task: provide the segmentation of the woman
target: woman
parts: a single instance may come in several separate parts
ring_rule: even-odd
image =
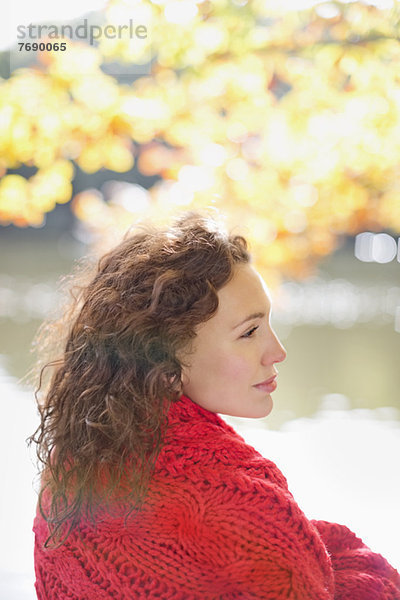
[[[101,259],[95,275],[76,298],[61,360],[53,364],[54,373],[40,406],[41,424],[34,436],[43,465],[42,484],[34,527],[36,587],[39,600],[167,599],[180,600],[258,599],[281,600],[391,600],[400,598],[400,577],[384,558],[370,551],[347,527],[306,518],[288,490],[286,480],[276,466],[249,446],[217,413],[254,418],[265,417],[272,409],[271,394],[276,387],[276,364],[285,359],[285,351],[269,324],[270,301],[265,285],[251,264],[244,238],[225,234],[214,221],[190,212],[168,229],[141,229]]]

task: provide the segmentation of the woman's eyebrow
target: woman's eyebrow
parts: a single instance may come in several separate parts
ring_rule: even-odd
[[[239,323],[234,326],[233,329],[235,329],[242,325],[248,321],[258,318],[265,318],[265,316],[266,316],[264,312],[256,312],[249,315]]]

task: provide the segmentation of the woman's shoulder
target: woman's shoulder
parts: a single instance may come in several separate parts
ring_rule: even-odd
[[[171,408],[167,433],[164,445],[157,461],[157,469],[159,473],[163,471],[176,476],[187,477],[194,481],[197,473],[200,478],[210,475],[212,481],[230,481],[234,473],[245,478],[258,479],[271,482],[287,491],[287,483],[284,476],[273,462],[263,456],[250,445],[229,425],[217,414],[209,411],[199,406],[184,395]]]

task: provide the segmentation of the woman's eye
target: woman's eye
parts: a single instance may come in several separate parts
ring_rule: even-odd
[[[252,328],[247,332],[243,335],[240,337],[244,338],[247,338],[252,337],[253,333],[257,330],[259,326],[255,326]]]

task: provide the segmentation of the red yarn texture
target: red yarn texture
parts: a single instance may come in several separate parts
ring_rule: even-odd
[[[133,600],[137,599],[194,600],[400,600],[400,576],[381,555],[374,553],[346,527],[322,521],[309,521],[299,508],[288,489],[286,479],[274,464],[260,455],[217,415],[202,408],[183,395],[171,408],[166,442],[159,457],[145,507],[135,519],[129,519],[125,526],[123,516],[111,515],[94,526],[82,518],[78,528],[72,532],[64,545],[57,549],[44,549],[43,545],[48,535],[47,524],[38,513],[34,522],[36,587],[38,600]]]

